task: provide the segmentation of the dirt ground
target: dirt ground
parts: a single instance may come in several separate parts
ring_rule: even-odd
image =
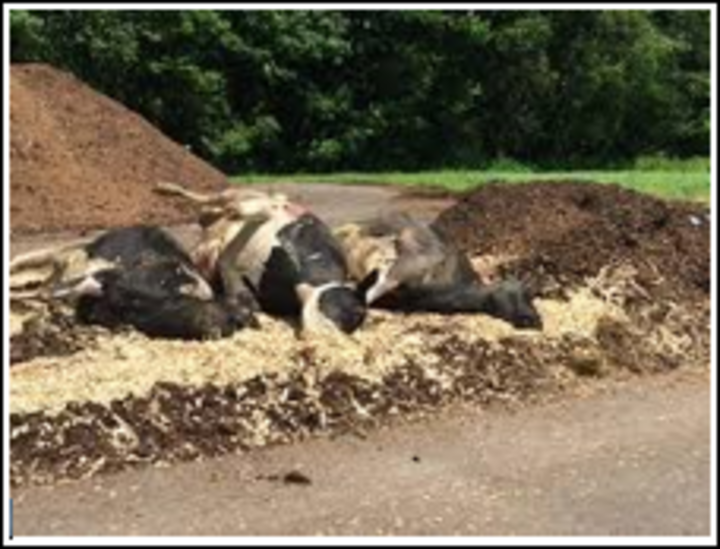
[[[299,338],[290,324],[264,316],[260,330],[245,330],[223,340],[199,342],[152,340],[128,329],[117,332],[77,324],[71,309],[11,303],[10,375],[11,479],[14,486],[86,477],[136,466],[193,460],[324,435],[365,431],[394,418],[428,412],[453,403],[529,403],[595,380],[710,367],[710,213],[702,206],[666,202],[608,185],[589,183],[529,182],[522,185],[488,185],[457,199],[427,198],[393,189],[308,185],[283,187],[289,195],[313,209],[331,225],[390,209],[410,211],[434,224],[450,240],[466,252],[485,275],[521,277],[533,288],[544,325],[542,332],[515,330],[504,322],[481,315],[403,315],[372,311],[365,326],[351,337]],[[185,219],[173,206],[158,202],[149,189],[160,178],[209,187],[224,184],[224,178],[136,116],[64,74],[40,65],[12,68],[11,215],[13,253],[90,235],[98,228],[145,221],[163,224]],[[189,247],[198,236],[197,227],[186,225],[173,229]]]

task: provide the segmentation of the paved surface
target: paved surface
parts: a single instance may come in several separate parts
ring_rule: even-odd
[[[672,376],[634,380],[588,396],[566,398],[547,405],[510,411],[453,410],[420,423],[378,430],[363,440],[353,437],[319,440],[162,469],[149,468],[52,487],[35,487],[14,493],[15,535],[535,535],[710,535],[710,494],[709,393],[707,379]],[[307,476],[311,484],[283,483],[283,475],[295,470]]]
[[[434,218],[436,214],[452,205],[454,201],[448,198],[429,198],[429,195],[421,195],[413,194],[406,189],[389,186],[362,186],[326,184],[293,184],[257,185],[258,189],[272,190],[286,193],[292,199],[311,206],[315,212],[329,224],[334,225],[346,221],[364,219],[382,212],[393,210],[411,211],[417,217],[429,220]]]
[[[421,219],[432,220],[440,212],[455,203],[452,199],[439,197],[418,196],[403,189],[386,186],[364,186],[321,184],[290,184],[285,183],[273,185],[254,185],[253,189],[284,192],[292,199],[311,207],[315,213],[332,226],[349,221],[368,218],[383,212],[393,210],[412,211],[415,216]],[[102,231],[89,231],[83,234],[76,232],[66,231],[52,234],[44,234],[18,237],[11,240],[11,256],[37,249],[69,243],[75,241],[88,240]],[[199,227],[192,225],[173,227],[173,232],[188,245],[193,245],[200,236]]]

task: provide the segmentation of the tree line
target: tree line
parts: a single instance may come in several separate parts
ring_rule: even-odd
[[[78,78],[137,111],[169,135],[228,173],[351,170],[415,170],[444,167],[480,168],[497,159],[511,159],[541,167],[614,166],[643,155],[708,156],[710,137],[710,11],[251,11],[11,11],[11,58],[13,62],[46,62],[74,73]]]

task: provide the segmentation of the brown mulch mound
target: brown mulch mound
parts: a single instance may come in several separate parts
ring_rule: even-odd
[[[144,119],[113,100],[93,90],[72,76],[47,65],[35,64],[16,64],[11,67],[10,115],[11,125],[11,186],[10,201],[11,225],[13,233],[27,233],[43,231],[96,229],[146,222],[161,224],[179,223],[193,218],[192,212],[151,192],[151,187],[161,180],[174,181],[197,190],[217,190],[228,184],[225,176],[164,135]]]
[[[505,274],[514,274],[530,282],[545,296],[566,286],[581,284],[585,278],[597,275],[604,266],[631,263],[639,272],[639,282],[656,297],[687,298],[707,298],[710,290],[710,221],[708,208],[704,205],[666,201],[617,186],[587,182],[531,182],[514,185],[492,183],[468,194],[454,206],[441,214],[434,225],[463,250],[473,255],[489,254],[513,257],[504,267]]]

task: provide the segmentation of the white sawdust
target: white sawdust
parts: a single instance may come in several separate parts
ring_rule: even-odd
[[[412,361],[432,372],[442,359],[432,349],[451,336],[470,343],[480,340],[498,342],[509,336],[550,339],[569,333],[591,336],[600,317],[609,315],[622,317],[621,310],[581,289],[568,301],[536,300],[544,321],[543,332],[515,330],[507,323],[482,315],[459,315],[449,316],[426,314],[403,315],[379,311],[370,311],[366,325],[352,336],[323,334],[301,337],[285,322],[262,316],[262,329],[240,331],[229,338],[213,341],[193,342],[150,339],[138,333],[118,334],[101,337],[96,345],[67,357],[44,357],[14,365],[10,372],[10,411],[18,413],[42,410],[51,413],[59,411],[66,403],[91,401],[106,404],[115,399],[146,394],[154,384],[160,381],[196,386],[212,383],[220,386],[250,379],[260,374],[276,373],[283,376],[312,364],[322,375],[337,370],[376,382],[394,369]]]

